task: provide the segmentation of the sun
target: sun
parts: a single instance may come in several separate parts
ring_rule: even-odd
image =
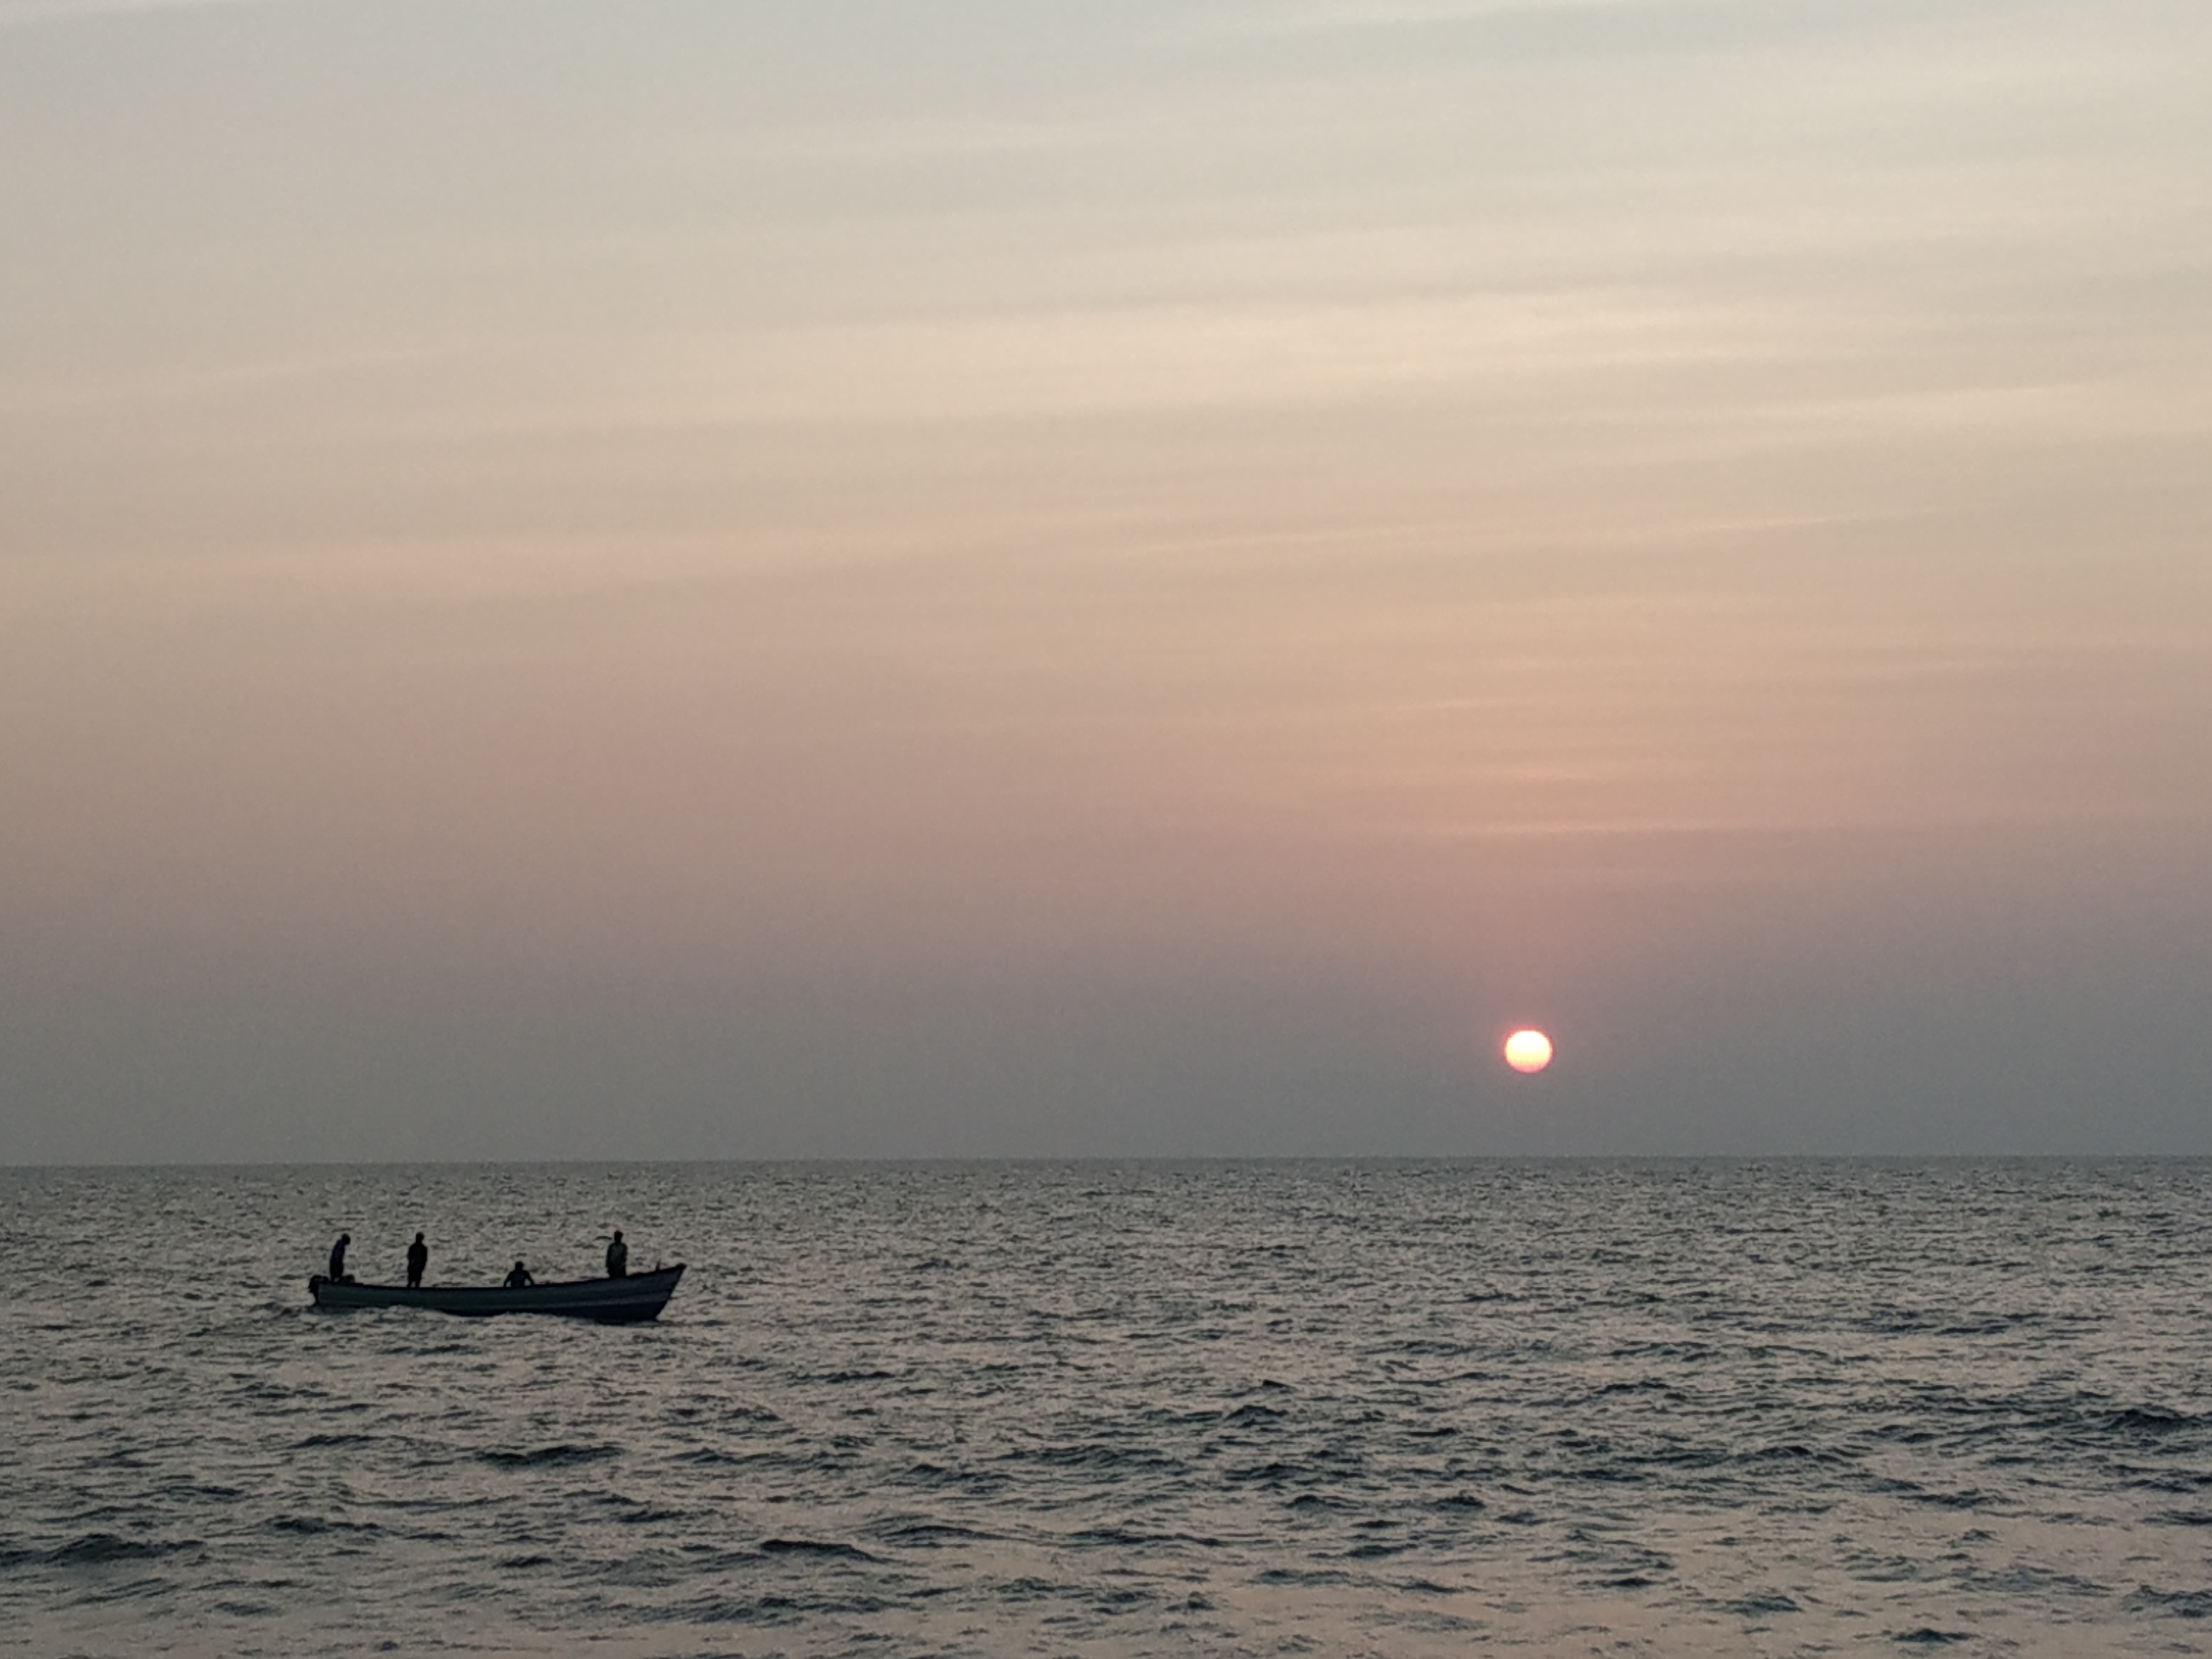
[[[1553,1044],[1544,1032],[1533,1029],[1522,1029],[1511,1033],[1504,1044],[1504,1055],[1508,1065],[1522,1074],[1533,1074],[1543,1071],[1553,1060]]]

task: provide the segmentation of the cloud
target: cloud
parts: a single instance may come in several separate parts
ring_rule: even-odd
[[[129,15],[222,9],[228,9],[291,3],[293,0],[0,0],[0,29],[43,24],[58,24]]]

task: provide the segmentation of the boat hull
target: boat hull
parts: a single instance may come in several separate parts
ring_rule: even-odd
[[[463,1316],[485,1316],[516,1313],[538,1313],[605,1322],[634,1322],[655,1319],[670,1298],[684,1268],[681,1264],[624,1277],[536,1285],[524,1287],[429,1286],[416,1288],[333,1281],[319,1274],[310,1279],[309,1288],[316,1306],[325,1309],[419,1308]]]

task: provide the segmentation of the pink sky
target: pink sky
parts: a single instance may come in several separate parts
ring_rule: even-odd
[[[1907,10],[1574,0],[1403,8],[1124,7],[1103,18],[976,3],[917,22],[809,9],[393,7],[377,21],[296,5],[0,5],[0,977],[19,1029],[0,1069],[0,1158],[1606,1151],[2206,1149],[2212,767],[2209,37],[2185,8],[2134,5],[2091,23],[1975,3]],[[1504,1075],[1495,1042],[1528,1020],[1553,1030],[1561,1062],[1533,1085]]]

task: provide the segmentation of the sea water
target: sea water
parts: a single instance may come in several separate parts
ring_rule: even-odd
[[[1592,1163],[573,1166],[0,1172],[0,1651],[46,1656],[1465,1654],[2171,1654],[2212,1649],[2212,1165],[2195,1163]],[[414,1231],[428,1234],[432,1281],[494,1282],[520,1256],[543,1279],[592,1274],[617,1224],[636,1267],[683,1259],[690,1269],[660,1322],[632,1327],[310,1309],[306,1282],[342,1229],[362,1279],[398,1279]]]

